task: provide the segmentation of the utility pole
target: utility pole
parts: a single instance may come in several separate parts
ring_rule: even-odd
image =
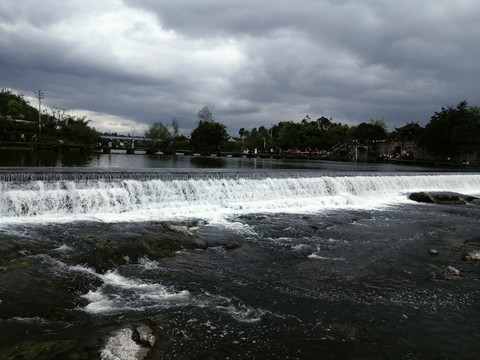
[[[39,125],[39,133],[41,133],[41,99],[45,98],[44,97],[44,93],[43,91],[39,89],[39,90],[34,93],[37,94],[38,99],[39,103],[39,108],[38,112],[39,120],[38,119]]]

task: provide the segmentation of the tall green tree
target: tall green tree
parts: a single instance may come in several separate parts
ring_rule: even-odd
[[[467,101],[462,101],[455,107],[450,106],[446,108],[442,107],[441,111],[435,112],[421,134],[420,143],[425,146],[435,155],[448,157],[452,157],[480,150],[480,109],[476,106],[469,106]]]
[[[206,106],[200,110],[198,114],[199,122],[197,128],[194,129],[191,134],[191,145],[194,150],[203,151],[220,151],[223,143],[226,142],[229,136],[224,125],[213,120],[213,115]]]
[[[198,119],[201,123],[201,121],[206,122],[210,122],[214,121],[212,112],[210,110],[208,107],[209,106],[204,106],[203,108],[199,110],[198,115]]]
[[[359,124],[354,131],[353,135],[356,139],[360,141],[369,143],[376,140],[384,140],[387,136],[387,132],[381,124],[375,123],[368,123],[362,122],[364,123]]]
[[[179,136],[179,124],[175,117],[173,117],[172,120],[172,130],[173,128],[172,136],[175,138]]]
[[[144,134],[145,138],[149,139],[154,140],[153,144],[158,145],[164,147],[170,145],[172,139],[172,135],[166,126],[161,122],[155,122]]]

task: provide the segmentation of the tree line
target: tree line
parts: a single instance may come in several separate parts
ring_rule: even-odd
[[[388,132],[384,119],[372,119],[354,126],[340,123],[324,116],[312,120],[309,115],[298,121],[282,121],[269,127],[261,126],[250,129],[240,128],[238,135],[230,136],[225,125],[215,119],[207,105],[198,111],[197,125],[188,136],[179,134],[179,123],[174,117],[168,126],[159,121],[153,124],[144,134],[145,138],[152,139],[151,146],[168,149],[207,151],[239,152],[249,150],[266,151],[289,150],[328,150],[339,144],[356,143],[370,144],[389,140],[396,136],[395,132]],[[83,117],[70,116],[60,109],[56,108],[51,109],[52,114],[41,114],[41,129],[31,124],[38,121],[38,111],[21,96],[3,88],[0,92],[0,129],[3,133],[1,140],[6,140],[6,135],[13,141],[21,132],[28,135],[39,134],[39,140],[48,140],[62,138],[68,141],[93,145],[101,134],[89,125],[90,121]],[[470,106],[466,101],[462,101],[456,106],[442,107],[440,111],[434,112],[426,126],[418,128],[409,139],[428,150],[434,156],[461,157],[465,154],[478,154],[480,147],[480,107]],[[31,123],[24,123],[11,120],[21,118]]]
[[[319,151],[328,150],[339,144],[352,143],[352,142],[369,145],[395,139],[405,140],[404,136],[394,131],[389,133],[384,119],[372,119],[368,122],[363,122],[355,126],[334,122],[332,118],[322,116],[313,121],[307,114],[301,121],[282,121],[268,128],[262,126],[248,130],[244,128],[239,129],[238,136],[233,137],[228,134],[225,126],[214,120],[212,113],[206,105],[198,113],[198,125],[192,132],[189,139],[170,131],[160,122],[155,123],[145,134],[146,138],[157,139],[162,142],[164,146],[173,146],[177,148],[216,151],[242,151],[246,150],[271,151],[284,150]],[[478,154],[480,149],[480,108],[476,106],[469,106],[465,100],[454,106],[442,107],[441,111],[434,113],[425,127],[418,126],[414,134],[408,135],[408,140],[413,142],[429,151],[433,157],[461,157],[467,154]]]
[[[25,100],[23,95],[18,95],[7,89],[0,90],[0,129],[2,133],[0,140],[5,141],[17,141],[35,139],[39,142],[54,143],[61,139],[67,143],[88,144],[95,144],[98,138],[99,134],[96,130],[88,125],[92,121],[82,117],[72,116],[65,113],[65,110],[57,108],[52,108],[50,115],[46,109],[40,116],[40,124],[38,110],[31,106],[27,100]]]

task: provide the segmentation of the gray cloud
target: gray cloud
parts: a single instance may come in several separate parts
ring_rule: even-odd
[[[97,129],[121,132],[142,132],[156,120],[168,124],[174,116],[186,135],[196,126],[196,114],[203,105],[209,106],[217,120],[225,124],[232,135],[236,135],[240,127],[250,128],[290,120],[300,121],[307,113],[313,118],[327,115],[336,121],[354,125],[372,118],[385,120],[391,129],[411,121],[426,124],[434,111],[465,99],[472,105],[480,105],[480,91],[478,87],[480,48],[478,44],[480,4],[475,1],[398,1],[388,2],[366,1],[316,1],[312,0],[286,1],[208,0],[204,1],[182,0],[168,2],[123,0],[54,2],[26,0],[22,1],[5,0],[0,6],[0,85],[28,95],[40,88],[46,92],[45,104],[89,115]]]

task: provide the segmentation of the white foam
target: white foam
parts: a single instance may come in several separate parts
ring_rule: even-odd
[[[63,244],[63,245],[55,249],[55,251],[59,252],[63,252],[65,253],[73,250],[72,248],[65,244]]]
[[[216,295],[206,292],[202,295],[200,295],[193,299],[193,303],[197,306],[211,308],[229,315],[237,321],[247,323],[255,323],[261,321],[262,317],[268,312],[264,310],[250,307],[240,301],[220,295]]]
[[[327,257],[319,254],[319,253],[316,252],[309,255],[308,254],[308,258],[322,260],[342,261],[343,261],[347,260],[345,258],[337,257]]]
[[[284,213],[307,214],[339,209],[376,209],[389,205],[408,201],[406,194],[415,191],[455,191],[472,195],[480,193],[480,174],[441,174],[443,175],[326,176],[298,178],[222,178],[175,180],[134,180],[112,181],[97,180],[81,181],[37,181],[17,183],[11,182],[1,182],[0,205],[0,224],[35,222],[69,222],[78,220],[111,222],[116,221],[130,221],[203,219],[210,223],[237,227],[240,232],[244,225],[232,223],[228,220],[235,216],[254,213]]]
[[[103,284],[95,290],[91,290],[82,297],[90,302],[83,309],[89,313],[100,314],[128,310],[140,311],[148,307],[165,306],[172,304],[185,302],[189,299],[190,294],[187,290],[177,291],[166,287],[157,283],[147,283],[137,279],[125,277],[116,271],[108,271],[104,274],[98,274],[93,269],[78,265],[69,268],[73,271],[80,271],[99,278],[103,281]]]
[[[102,360],[119,360],[140,359],[144,357],[148,351],[147,349],[139,345],[132,339],[133,331],[128,328],[117,330],[109,339],[108,339],[105,346],[102,350],[100,355]]]

